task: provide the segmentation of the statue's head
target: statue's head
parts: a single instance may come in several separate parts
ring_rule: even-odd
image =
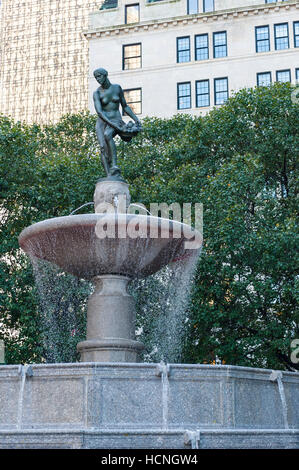
[[[107,79],[108,73],[104,68],[99,68],[94,71],[94,76],[98,83],[102,85],[105,81]]]

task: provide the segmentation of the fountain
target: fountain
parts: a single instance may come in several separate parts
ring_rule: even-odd
[[[110,83],[105,69],[97,69],[94,76],[101,85],[94,95],[95,107],[98,115],[97,134],[101,149],[101,158],[107,177],[98,181],[94,195],[95,213],[54,218],[37,223],[23,230],[19,238],[20,247],[32,257],[52,263],[68,273],[93,282],[94,290],[88,301],[87,324],[87,339],[76,345],[81,357],[81,362],[24,366],[0,366],[0,448],[159,448],[232,448],[299,447],[298,410],[297,406],[299,377],[297,373],[218,365],[147,363],[138,362],[143,346],[135,337],[135,311],[134,300],[127,288],[130,281],[150,276],[176,260],[188,257],[191,251],[199,252],[202,240],[201,235],[189,226],[178,221],[155,217],[150,214],[140,215],[129,214],[130,196],[128,184],[124,181],[117,165],[114,137],[117,133],[123,140],[128,141],[142,129],[139,120],[126,104],[121,87]],[[120,101],[124,111],[136,122],[124,124],[117,108]]]
[[[127,214],[126,210],[130,199],[128,185],[124,182],[108,177],[97,183],[94,198],[96,214],[73,215],[55,218],[37,223],[25,229],[18,238],[21,248],[32,257],[48,261],[58,266],[63,270],[80,278],[92,280],[95,288],[88,301],[87,324],[87,339],[77,345],[82,362],[138,362],[138,352],[143,349],[143,345],[135,340],[135,309],[133,296],[128,293],[127,286],[130,280],[151,275],[177,258],[191,255],[185,246],[186,242],[191,243],[197,239],[197,252],[200,248],[201,242],[200,234],[183,223],[146,215]]]

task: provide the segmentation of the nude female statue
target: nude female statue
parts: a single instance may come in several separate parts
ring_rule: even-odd
[[[127,104],[121,86],[116,84],[111,84],[108,78],[108,73],[104,68],[99,68],[94,71],[94,77],[101,86],[93,93],[94,104],[98,117],[96,125],[96,131],[101,150],[101,160],[107,176],[120,176],[120,171],[117,165],[117,155],[115,143],[113,139],[116,135],[120,136],[123,141],[130,141],[141,129],[141,124],[139,120],[132,110]],[[121,105],[124,112],[134,120],[134,124],[131,120],[128,124],[125,124],[119,111],[119,105]]]

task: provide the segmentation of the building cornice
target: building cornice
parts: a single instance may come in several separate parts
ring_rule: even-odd
[[[243,18],[248,16],[261,15],[269,13],[275,13],[292,10],[299,9],[299,5],[298,1],[288,1],[290,2],[278,3],[280,4],[275,3],[242,7],[225,10],[221,10],[214,12],[180,16],[147,21],[129,25],[125,24],[98,28],[82,32],[87,39],[102,37],[116,36],[122,34],[134,33],[151,30],[152,31],[165,29],[169,27],[179,27],[201,23],[203,24],[215,22],[221,20],[235,20],[239,18]]]

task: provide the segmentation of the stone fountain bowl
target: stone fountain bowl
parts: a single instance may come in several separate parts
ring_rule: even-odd
[[[55,264],[63,270],[80,278],[91,279],[98,275],[113,274],[127,276],[131,278],[144,277],[154,273],[169,263],[194,255],[194,249],[199,250],[202,242],[199,232],[193,230],[190,226],[178,222],[146,215],[122,214],[113,214],[84,214],[53,218],[34,224],[23,230],[19,237],[19,243],[22,249],[29,255]],[[187,248],[186,242],[193,245],[193,249]],[[109,236],[102,237],[106,234],[105,230],[109,230]]]

